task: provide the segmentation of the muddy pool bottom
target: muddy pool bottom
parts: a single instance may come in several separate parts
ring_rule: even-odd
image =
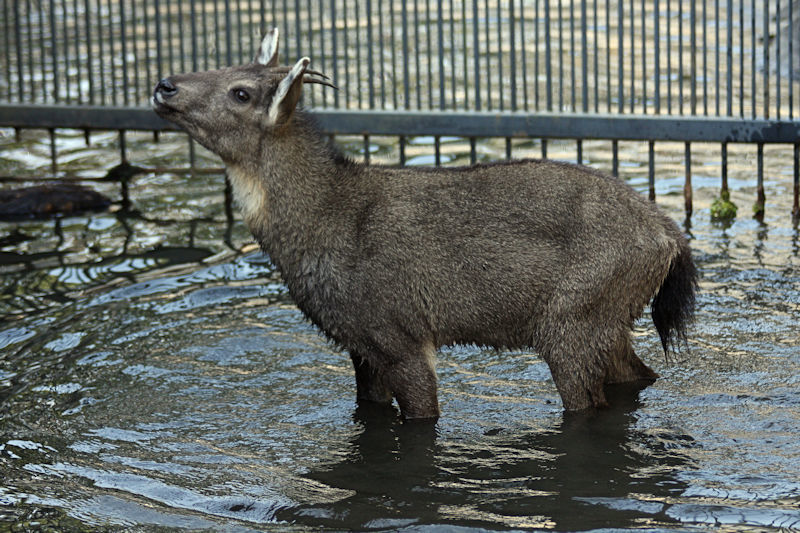
[[[0,530],[83,531],[308,531],[646,530],[753,531],[800,527],[800,235],[790,216],[790,175],[767,180],[768,211],[763,224],[742,216],[729,226],[710,223],[707,209],[717,191],[718,181],[695,176],[696,209],[689,235],[701,276],[697,318],[690,332],[689,350],[666,361],[648,315],[636,326],[635,349],[663,377],[643,391],[614,389],[609,410],[565,415],[545,364],[537,355],[459,347],[443,350],[438,359],[442,418],[435,424],[401,423],[395,410],[356,409],[351,361],[323,340],[291,302],[267,258],[258,253],[225,252],[223,240],[248,241],[241,222],[227,228],[220,200],[221,177],[144,176],[130,190],[137,213],[105,213],[41,222],[3,223],[0,256]],[[659,178],[659,202],[675,220],[682,220],[681,179]],[[737,199],[753,198],[752,179],[730,179]],[[631,182],[645,190],[647,179]]]

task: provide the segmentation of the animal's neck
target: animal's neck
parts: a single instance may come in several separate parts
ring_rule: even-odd
[[[237,202],[251,231],[264,249],[280,267],[284,257],[296,257],[299,249],[309,250],[330,245],[325,241],[335,235],[336,229],[324,220],[326,213],[330,213],[330,204],[338,182],[346,178],[357,167],[338,153],[321,135],[304,115],[300,114],[280,133],[264,140],[261,154],[256,154],[240,163],[228,164],[228,173]]]

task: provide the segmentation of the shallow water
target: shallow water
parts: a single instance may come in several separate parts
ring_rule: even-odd
[[[402,424],[396,411],[356,409],[351,364],[302,319],[268,259],[255,250],[240,221],[226,219],[220,175],[144,174],[131,182],[131,209],[52,220],[0,223],[2,286],[0,311],[0,523],[61,530],[308,530],[423,530],[540,529],[753,530],[800,528],[800,235],[791,220],[790,162],[767,153],[767,216],[763,224],[747,217],[754,191],[751,153],[731,154],[731,186],[742,215],[729,226],[709,222],[708,207],[716,192],[719,162],[701,149],[694,164],[695,210],[689,230],[702,279],[697,320],[690,334],[689,351],[665,361],[651,323],[644,319],[635,331],[636,349],[663,377],[646,390],[612,390],[612,408],[596,413],[564,414],[546,366],[534,353],[508,353],[463,346],[444,350],[439,359],[441,418],[436,424]],[[658,203],[682,223],[682,145],[659,147]],[[5,174],[31,175],[46,164],[47,140],[24,136],[18,143],[6,137],[0,160]],[[81,176],[113,160],[112,137],[96,137],[91,148],[69,145],[60,167]],[[177,138],[154,145],[150,135],[130,141],[131,161],[148,167],[168,161],[187,146]],[[637,189],[646,190],[646,161],[639,145],[622,145],[623,174]],[[584,155],[600,169],[609,166],[608,143],[586,143]],[[468,161],[468,144],[446,143],[446,161]],[[551,143],[551,157],[573,159],[573,144]],[[483,142],[480,157],[493,158],[505,152],[503,143]],[[409,143],[408,159],[430,157],[430,144]],[[372,160],[395,157],[396,145],[377,144]],[[118,184],[95,183],[103,191],[118,198]]]

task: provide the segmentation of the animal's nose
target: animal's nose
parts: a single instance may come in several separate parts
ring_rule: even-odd
[[[177,93],[178,90],[169,79],[165,78],[159,81],[155,89],[155,93],[160,94],[164,97],[170,97]]]

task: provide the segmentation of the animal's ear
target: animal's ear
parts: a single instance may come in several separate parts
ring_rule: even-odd
[[[275,27],[265,34],[261,42],[259,50],[254,60],[255,63],[258,63],[268,67],[274,67],[278,65],[279,58],[279,54],[278,50],[279,46],[279,31],[277,27]]]
[[[280,82],[275,92],[269,107],[268,116],[272,124],[277,125],[284,124],[291,116],[301,96],[305,72],[310,60],[308,57],[303,57],[295,64],[284,78]]]

